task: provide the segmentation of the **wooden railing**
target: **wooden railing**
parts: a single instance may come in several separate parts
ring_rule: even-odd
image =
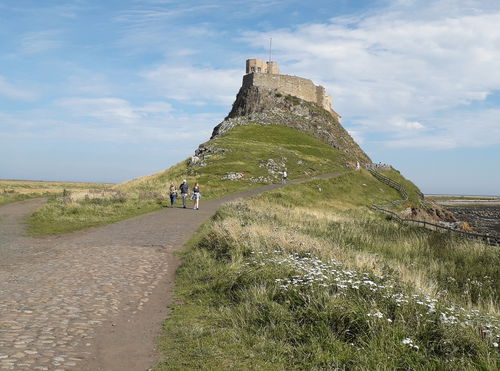
[[[394,212],[380,207],[372,204],[372,209],[388,215],[393,219],[399,222],[404,223],[410,224],[432,230],[437,231],[448,231],[457,234],[459,234],[467,238],[475,239],[480,240],[490,245],[495,246],[500,246],[500,238],[492,236],[485,234],[481,234],[475,233],[459,230],[453,228],[430,222],[400,217],[399,215]]]
[[[406,218],[402,218],[396,213],[387,208],[406,202],[408,199],[408,195],[403,185],[381,174],[372,168],[368,168],[371,174],[377,179],[387,185],[397,190],[401,195],[403,199],[394,201],[382,206],[373,204],[372,209],[390,216],[392,218],[401,223],[405,223],[414,225],[436,231],[446,231],[462,235],[463,237],[480,240],[489,245],[496,246],[500,246],[500,238],[484,234],[473,233],[434,223],[425,221]],[[422,200],[424,195],[420,192],[419,196]]]
[[[368,171],[376,178],[383,183],[395,189],[399,192],[403,199],[404,200],[399,200],[396,202],[401,203],[408,200],[408,195],[404,186],[397,182],[383,175],[377,171],[369,167]]]

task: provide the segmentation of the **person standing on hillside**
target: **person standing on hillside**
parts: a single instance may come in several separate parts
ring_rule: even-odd
[[[282,184],[286,184],[287,177],[287,173],[286,169],[285,169],[282,174]]]
[[[193,209],[195,210],[199,210],[199,200],[201,196],[199,184],[197,182],[193,188],[193,191],[192,198],[194,202],[194,206]]]
[[[169,188],[169,193],[171,205],[171,208],[173,208],[175,203],[175,201],[178,195],[177,189],[173,183],[172,182]]]
[[[188,195],[188,185],[185,178],[179,187],[181,194],[183,208],[186,208],[186,199]]]

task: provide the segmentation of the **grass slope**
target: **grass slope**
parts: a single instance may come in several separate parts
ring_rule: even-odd
[[[297,130],[277,125],[264,126],[260,125],[237,126],[220,138],[212,140],[208,144],[213,148],[224,149],[224,152],[216,152],[206,159],[206,166],[188,166],[188,160],[184,161],[162,172],[130,181],[115,187],[123,192],[164,192],[172,181],[177,187],[183,179],[187,179],[191,185],[199,181],[205,199],[217,198],[223,195],[258,186],[267,183],[264,177],[278,183],[280,174],[270,175],[265,165],[269,159],[287,168],[290,179],[299,178],[341,170],[346,161],[346,155],[319,140]],[[221,179],[226,175],[232,173],[241,173],[245,176],[241,179],[232,181]]]
[[[392,170],[380,170],[379,172],[383,175],[395,181],[400,184],[404,187],[408,194],[408,205],[420,205],[420,196],[419,198],[420,191],[417,186],[410,181],[405,178],[398,170],[390,169]]]
[[[156,370],[185,369],[255,369],[278,370],[309,369],[440,369],[444,370],[497,369],[500,361],[498,346],[500,333],[499,312],[500,255],[498,249],[448,235],[398,224],[372,212],[367,206],[373,203],[382,204],[399,198],[397,192],[377,181],[366,172],[349,172],[341,177],[288,186],[252,199],[228,204],[194,237],[183,254],[183,264],[178,272],[177,293],[179,300],[165,324],[165,335],[162,345],[166,361],[157,365]]]

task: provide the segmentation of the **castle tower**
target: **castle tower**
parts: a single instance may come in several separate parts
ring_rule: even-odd
[[[246,74],[254,73],[258,73],[279,74],[280,72],[279,67],[277,62],[272,61],[266,62],[261,59],[246,59]]]

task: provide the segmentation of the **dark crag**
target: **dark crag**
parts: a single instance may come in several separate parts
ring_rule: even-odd
[[[446,206],[446,208],[454,214],[457,219],[466,221],[475,228],[478,233],[484,234],[488,234],[500,237],[500,205],[476,205],[466,206],[460,205],[462,206]]]

